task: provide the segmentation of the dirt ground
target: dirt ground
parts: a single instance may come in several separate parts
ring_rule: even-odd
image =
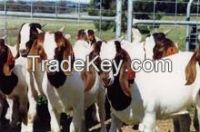
[[[172,120],[170,119],[166,120],[161,120],[157,121],[157,128],[158,132],[173,132],[173,129]],[[140,132],[137,130],[133,130],[131,126],[127,126],[122,128],[123,132]],[[18,129],[12,130],[8,128],[3,128],[5,129],[0,128],[0,132],[20,132],[20,129]],[[195,132],[195,130],[191,124],[191,132]],[[36,129],[36,131],[34,132],[45,132],[37,129]],[[96,131],[92,131],[95,132],[99,132],[99,130],[94,130]],[[65,132],[64,130],[63,132]]]
[[[161,120],[157,121],[157,128],[158,132],[173,132],[173,124],[171,119],[167,119],[169,120]],[[124,127],[123,130],[123,132],[138,132],[140,131],[134,130],[129,126],[128,127]],[[195,128],[194,130],[193,125],[191,125],[190,132],[195,132]]]
[[[157,128],[159,132],[173,132],[173,126],[172,121],[170,118],[169,120],[165,120],[157,121]],[[129,126],[128,127],[124,127],[123,130],[123,132],[138,132],[140,131],[134,130]]]

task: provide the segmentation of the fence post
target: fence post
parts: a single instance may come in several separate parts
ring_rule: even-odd
[[[99,19],[99,36],[101,39],[102,35],[102,0],[100,0],[99,16],[100,16]]]
[[[80,10],[81,6],[80,8],[81,4],[80,6],[80,0],[78,0],[77,8],[78,18],[77,16],[78,22],[78,26],[80,29],[80,16],[81,18]]]
[[[133,14],[133,0],[128,0],[128,17],[127,22],[128,20],[127,25],[127,39],[128,41],[132,41],[132,28]]]
[[[56,0],[55,2],[55,16],[57,19],[58,15],[58,4]]]
[[[193,0],[190,0],[187,5],[187,12],[186,21],[190,21],[190,13],[191,7]],[[190,33],[190,25],[187,25],[186,28],[186,37],[189,37]],[[186,39],[186,49],[188,52],[189,48],[189,39]]]
[[[116,23],[116,38],[119,38],[121,35],[121,29],[122,15],[122,0],[116,0],[117,5],[116,6],[117,9],[115,10],[117,11],[116,20],[115,19]]]
[[[4,34],[7,36],[8,36],[7,25],[7,4],[6,0],[4,0]],[[5,39],[6,43],[7,41],[7,37]]]
[[[31,20],[33,17],[33,0],[31,0]]]

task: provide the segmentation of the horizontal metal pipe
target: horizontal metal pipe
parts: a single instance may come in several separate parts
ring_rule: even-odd
[[[200,21],[177,21],[173,20],[175,21],[171,20],[143,20],[133,19],[133,25],[142,24],[155,24],[156,22],[156,24],[171,25],[200,25]]]
[[[79,16],[75,14],[76,15],[68,14],[59,14],[56,16],[55,14],[47,13],[33,13],[33,17],[48,18],[66,19],[78,19]],[[101,19],[105,21],[115,21],[115,17],[109,17],[101,16],[103,17],[98,16],[94,16],[80,15],[80,19],[83,20],[92,20],[92,21]],[[19,12],[7,11],[7,16],[17,16],[26,17],[30,17],[30,13],[28,12]],[[4,16],[5,14],[5,12],[4,11],[0,11],[0,16]]]

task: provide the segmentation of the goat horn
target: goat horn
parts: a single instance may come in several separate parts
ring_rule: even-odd
[[[37,29],[38,33],[42,33],[43,31],[38,28]]]
[[[58,30],[61,32],[63,32],[65,28],[65,26],[62,27]]]
[[[42,28],[46,26],[48,24],[44,24],[40,26],[42,27]]]
[[[173,30],[171,29],[164,31],[164,34],[167,35]]]
[[[0,39],[6,39],[7,37],[7,35],[2,36],[4,37],[0,37]]]

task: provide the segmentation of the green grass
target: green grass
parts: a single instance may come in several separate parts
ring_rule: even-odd
[[[178,43],[179,49],[184,50],[185,48],[186,31],[185,27],[181,26],[162,26],[162,24],[158,30],[159,31],[164,32],[168,30],[172,30],[167,34],[167,37],[171,39],[175,42]]]
[[[8,17],[7,20],[8,32],[8,36],[7,40],[8,44],[12,45],[16,44],[17,37],[18,31],[23,23],[32,22],[38,22],[42,24],[47,24],[44,28],[45,31],[56,31],[60,29],[61,27],[65,26],[65,28],[64,32],[67,33],[71,34],[71,43],[74,44],[76,37],[77,31],[80,29],[95,29],[93,22],[86,21],[82,21],[74,20],[75,21],[69,20],[54,20],[42,19],[44,20],[36,19],[30,19],[18,17]],[[185,48],[185,42],[186,30],[186,26],[174,25],[161,25],[159,29],[156,31],[160,31],[163,32],[171,29],[171,32],[169,32],[168,37],[177,43],[178,43],[180,49],[184,50]],[[109,40],[115,38],[115,33],[111,30],[107,30],[109,31],[103,31],[102,30],[101,35],[100,34],[98,31],[96,32],[97,36],[101,36],[102,39],[105,40]],[[179,16],[175,17],[168,16],[161,18],[164,20],[185,20],[185,16]],[[2,17],[0,17],[0,29],[3,29],[5,24],[4,22],[4,18]],[[193,20],[199,20],[200,18],[194,17],[190,18]],[[3,32],[0,32],[0,36],[2,36]]]
[[[186,31],[186,26],[184,25],[180,25],[176,24],[178,25],[161,25],[159,29],[157,30],[160,31],[165,31],[171,29],[171,30],[167,36],[175,42],[178,43],[179,48],[182,50],[186,49],[185,48]],[[170,16],[166,16],[161,19],[163,20],[170,20],[181,21],[185,21],[185,18],[187,17],[183,16],[175,16],[177,17]],[[193,16],[189,19],[191,19],[191,21],[200,21],[200,17]]]
[[[8,37],[7,40],[8,44],[12,45],[16,44],[17,36],[18,32],[20,28],[23,23],[33,22],[37,22],[43,25],[43,24],[47,24],[46,25],[44,28],[45,31],[51,31],[49,32],[58,31],[61,27],[65,26],[64,34],[65,33],[69,33],[71,36],[71,42],[72,44],[75,42],[76,38],[77,31],[80,29],[95,29],[93,22],[86,21],[82,21],[78,22],[79,21],[63,20],[49,20],[31,19],[12,17],[8,17],[7,20],[8,33]],[[115,33],[111,30],[107,30],[109,31],[105,31],[101,32],[101,36],[99,31],[96,32],[97,36],[99,36],[99,35],[105,40],[107,40],[115,38]],[[4,18],[0,17],[0,29],[3,29],[5,25],[4,20]],[[3,33],[3,32],[1,32],[0,34],[2,37]]]

